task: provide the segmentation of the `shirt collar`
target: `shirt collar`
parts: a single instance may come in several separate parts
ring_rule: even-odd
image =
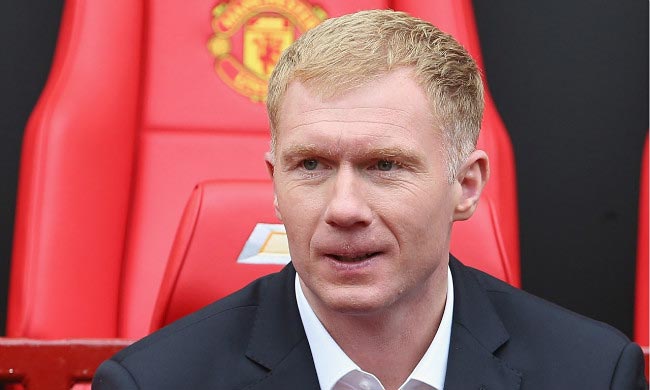
[[[432,386],[437,389],[441,390],[444,388],[451,334],[454,299],[454,293],[452,276],[448,267],[447,290],[447,297],[441,321],[436,334],[431,344],[414,370],[405,383],[408,383],[409,379],[414,379]]]
[[[363,372],[359,366],[352,361],[338,345],[322,324],[309,304],[305,296],[300,283],[300,277],[296,275],[295,284],[296,300],[303,325],[311,350],[318,379],[322,390],[331,390],[338,380],[350,372],[355,370]],[[419,381],[439,390],[443,389],[446,373],[449,347],[450,343],[454,296],[452,275],[448,267],[447,290],[447,297],[440,325],[434,338],[424,355],[411,374],[400,388],[401,390],[420,388]]]
[[[334,340],[322,324],[309,304],[303,292],[300,281],[300,277],[296,274],[295,283],[296,298],[300,315],[311,350],[317,375],[322,390],[330,390],[338,380],[346,374],[351,371],[360,369],[345,353]]]

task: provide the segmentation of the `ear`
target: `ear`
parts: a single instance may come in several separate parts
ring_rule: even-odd
[[[273,152],[270,151],[265,153],[265,160],[268,171],[272,179],[274,179],[274,173],[275,165],[274,156]],[[282,217],[280,212],[278,203],[277,194],[274,189],[274,199],[273,203],[276,215],[279,220],[282,221]],[[273,180],[274,184],[275,189],[275,180]]]
[[[274,168],[275,162],[274,153],[271,151],[267,151],[265,154],[265,161],[267,168],[268,173],[270,174],[271,178],[273,178],[274,174]]]
[[[465,220],[472,216],[477,206],[481,194],[489,177],[489,161],[486,153],[481,150],[474,150],[470,155],[458,171],[456,178],[456,182],[460,185],[461,191],[460,197],[454,211],[454,221]]]

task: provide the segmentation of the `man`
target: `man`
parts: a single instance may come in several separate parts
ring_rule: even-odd
[[[464,389],[645,389],[640,348],[612,328],[569,312],[513,288],[450,257],[449,242],[453,222],[471,217],[490,172],[486,153],[475,149],[483,110],[482,84],[477,66],[457,42],[428,23],[394,11],[373,10],[331,19],[310,31],[284,52],[271,78],[267,104],[272,132],[271,150],[266,160],[275,184],[275,210],[286,227],[292,261],[281,273],[260,279],[235,294],[181,320],[119,353],[100,367],[93,383],[96,389]]]

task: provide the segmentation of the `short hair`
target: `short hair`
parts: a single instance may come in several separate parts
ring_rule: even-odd
[[[440,126],[446,153],[449,181],[453,181],[459,167],[476,147],[484,106],[483,87],[478,67],[466,50],[450,35],[443,32],[429,22],[411,16],[405,13],[388,10],[367,10],[326,20],[304,34],[283,52],[270,77],[266,104],[271,128],[271,151],[275,148],[280,106],[284,95],[290,83],[296,81],[303,83],[309,90],[324,98],[334,97],[359,87],[398,68],[412,67],[415,81],[421,86],[428,97],[432,113]]]

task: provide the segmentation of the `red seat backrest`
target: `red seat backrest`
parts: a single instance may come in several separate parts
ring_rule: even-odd
[[[646,135],[642,158],[641,174],[640,181],[639,214],[637,253],[636,278],[635,314],[634,333],[634,341],[642,346],[646,359],[646,375],[650,375],[648,368],[649,344],[649,266],[650,259],[649,250],[649,199],[648,195],[649,191],[650,181],[649,167],[650,163],[648,152],[649,144],[648,135]]]
[[[293,8],[279,9],[288,2],[222,1],[215,0],[134,2],[130,0],[96,1],[68,0],[66,4],[55,59],[48,83],[26,129],[21,166],[7,328],[9,336],[52,338],[75,337],[139,337],[147,333],[173,239],[188,193],[200,181],[242,182],[268,180],[262,156],[268,148],[268,129],[264,105],[251,99],[259,94],[263,79],[248,70],[252,65],[243,56],[247,34],[256,34],[252,16],[276,9],[299,31],[324,14],[334,16],[366,8],[398,8],[434,22],[455,35],[481,63],[470,0],[433,2],[373,0],[356,1],[322,0],[317,9],[307,0],[295,0]],[[491,157],[493,176],[485,191],[493,201],[489,211],[503,238],[500,246],[512,272],[512,284],[519,284],[519,267],[514,162],[508,137],[488,93],[486,113],[479,144]]]
[[[278,223],[272,204],[274,187],[270,181],[252,182],[234,182],[210,181],[199,184],[192,193],[179,226],[155,308],[151,326],[152,331],[231,293],[258,277],[281,269],[282,265],[243,264],[236,261],[257,223]],[[481,269],[510,283],[517,279],[509,263],[503,244],[503,235],[495,217],[494,202],[488,195],[482,198],[474,216],[467,221],[456,223],[452,233],[451,252],[458,257],[462,258],[465,264]]]
[[[257,182],[235,182],[227,183],[215,181],[201,183],[193,190],[181,220],[160,289],[151,325],[154,330],[213,301],[231,293],[258,277],[281,270],[282,265],[241,264],[236,261],[250,234],[258,223],[280,223],[275,215],[273,204],[273,185],[269,180]]]

